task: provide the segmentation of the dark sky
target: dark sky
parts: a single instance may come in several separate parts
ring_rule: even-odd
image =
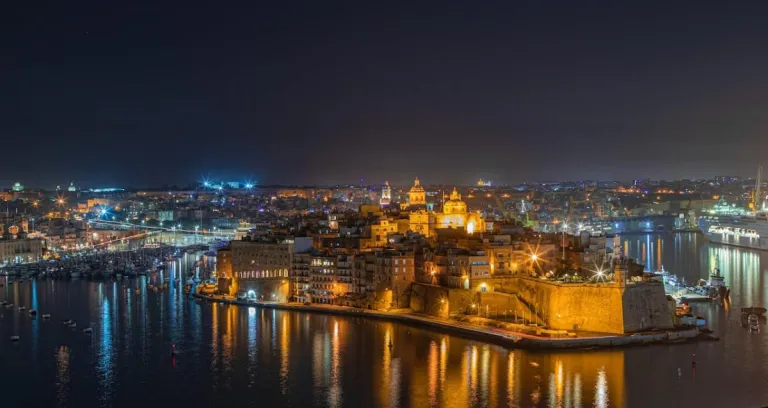
[[[0,133],[3,141],[0,188],[18,179],[28,185],[48,187],[57,184],[146,186],[193,181],[205,176],[273,183],[313,183],[407,181],[418,175],[425,183],[470,183],[480,176],[499,182],[587,178],[608,179],[702,177],[723,173],[751,175],[768,150],[768,5],[689,2],[590,3],[579,1],[494,2],[494,6],[477,2],[349,2],[206,2],[191,0],[172,6],[160,1],[103,1],[10,2],[0,16]]]

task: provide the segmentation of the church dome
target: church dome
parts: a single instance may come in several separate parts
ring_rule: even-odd
[[[424,192],[424,188],[420,185],[420,180],[417,178],[416,178],[413,186],[411,187],[410,192]]]
[[[467,208],[466,203],[461,200],[461,195],[457,191],[455,187],[450,195],[450,199],[444,203],[443,210],[443,214],[464,214],[467,212]]]

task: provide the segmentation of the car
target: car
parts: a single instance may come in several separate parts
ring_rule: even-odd
[[[304,302],[305,307],[306,306],[310,306],[312,304],[309,302]]]

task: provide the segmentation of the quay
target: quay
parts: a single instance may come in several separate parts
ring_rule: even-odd
[[[553,338],[487,327],[414,313],[408,309],[401,309],[394,311],[379,311],[345,306],[291,303],[241,301],[228,296],[218,295],[207,296],[194,292],[191,296],[198,299],[233,305],[336,315],[371,318],[433,328],[440,331],[511,348],[547,350],[556,349],[576,349],[624,347],[666,343],[680,343],[699,340],[718,340],[696,328],[635,333],[630,335],[594,335],[571,337]]]

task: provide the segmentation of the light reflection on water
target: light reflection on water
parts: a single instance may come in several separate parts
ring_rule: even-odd
[[[721,342],[594,351],[545,353],[512,350],[426,330],[382,321],[222,305],[189,299],[182,294],[184,265],[169,270],[172,289],[157,294],[146,290],[144,279],[113,282],[43,281],[0,287],[0,297],[54,314],[50,322],[39,320],[14,310],[0,309],[0,360],[7,369],[0,370],[0,392],[21,380],[43,384],[35,394],[2,393],[3,406],[71,406],[201,405],[320,406],[348,407],[371,406],[393,407],[542,406],[706,406],[727,403],[737,407],[767,403],[768,392],[761,386],[768,346],[764,332],[751,336],[735,323],[740,307],[764,302],[766,289],[761,266],[765,253],[708,245],[701,236],[660,234],[625,238],[627,254],[647,261],[650,269],[664,268],[693,282],[706,277],[714,264],[718,265],[733,291],[730,309],[716,304],[696,306],[696,313],[711,320]],[[60,319],[74,318],[80,327],[73,331],[61,326]],[[10,333],[21,335],[22,341],[14,346],[6,342]],[[690,363],[693,352],[697,355],[698,368],[694,378]],[[92,321],[93,336],[86,336],[79,330]],[[169,358],[171,343],[180,351],[176,359]]]

